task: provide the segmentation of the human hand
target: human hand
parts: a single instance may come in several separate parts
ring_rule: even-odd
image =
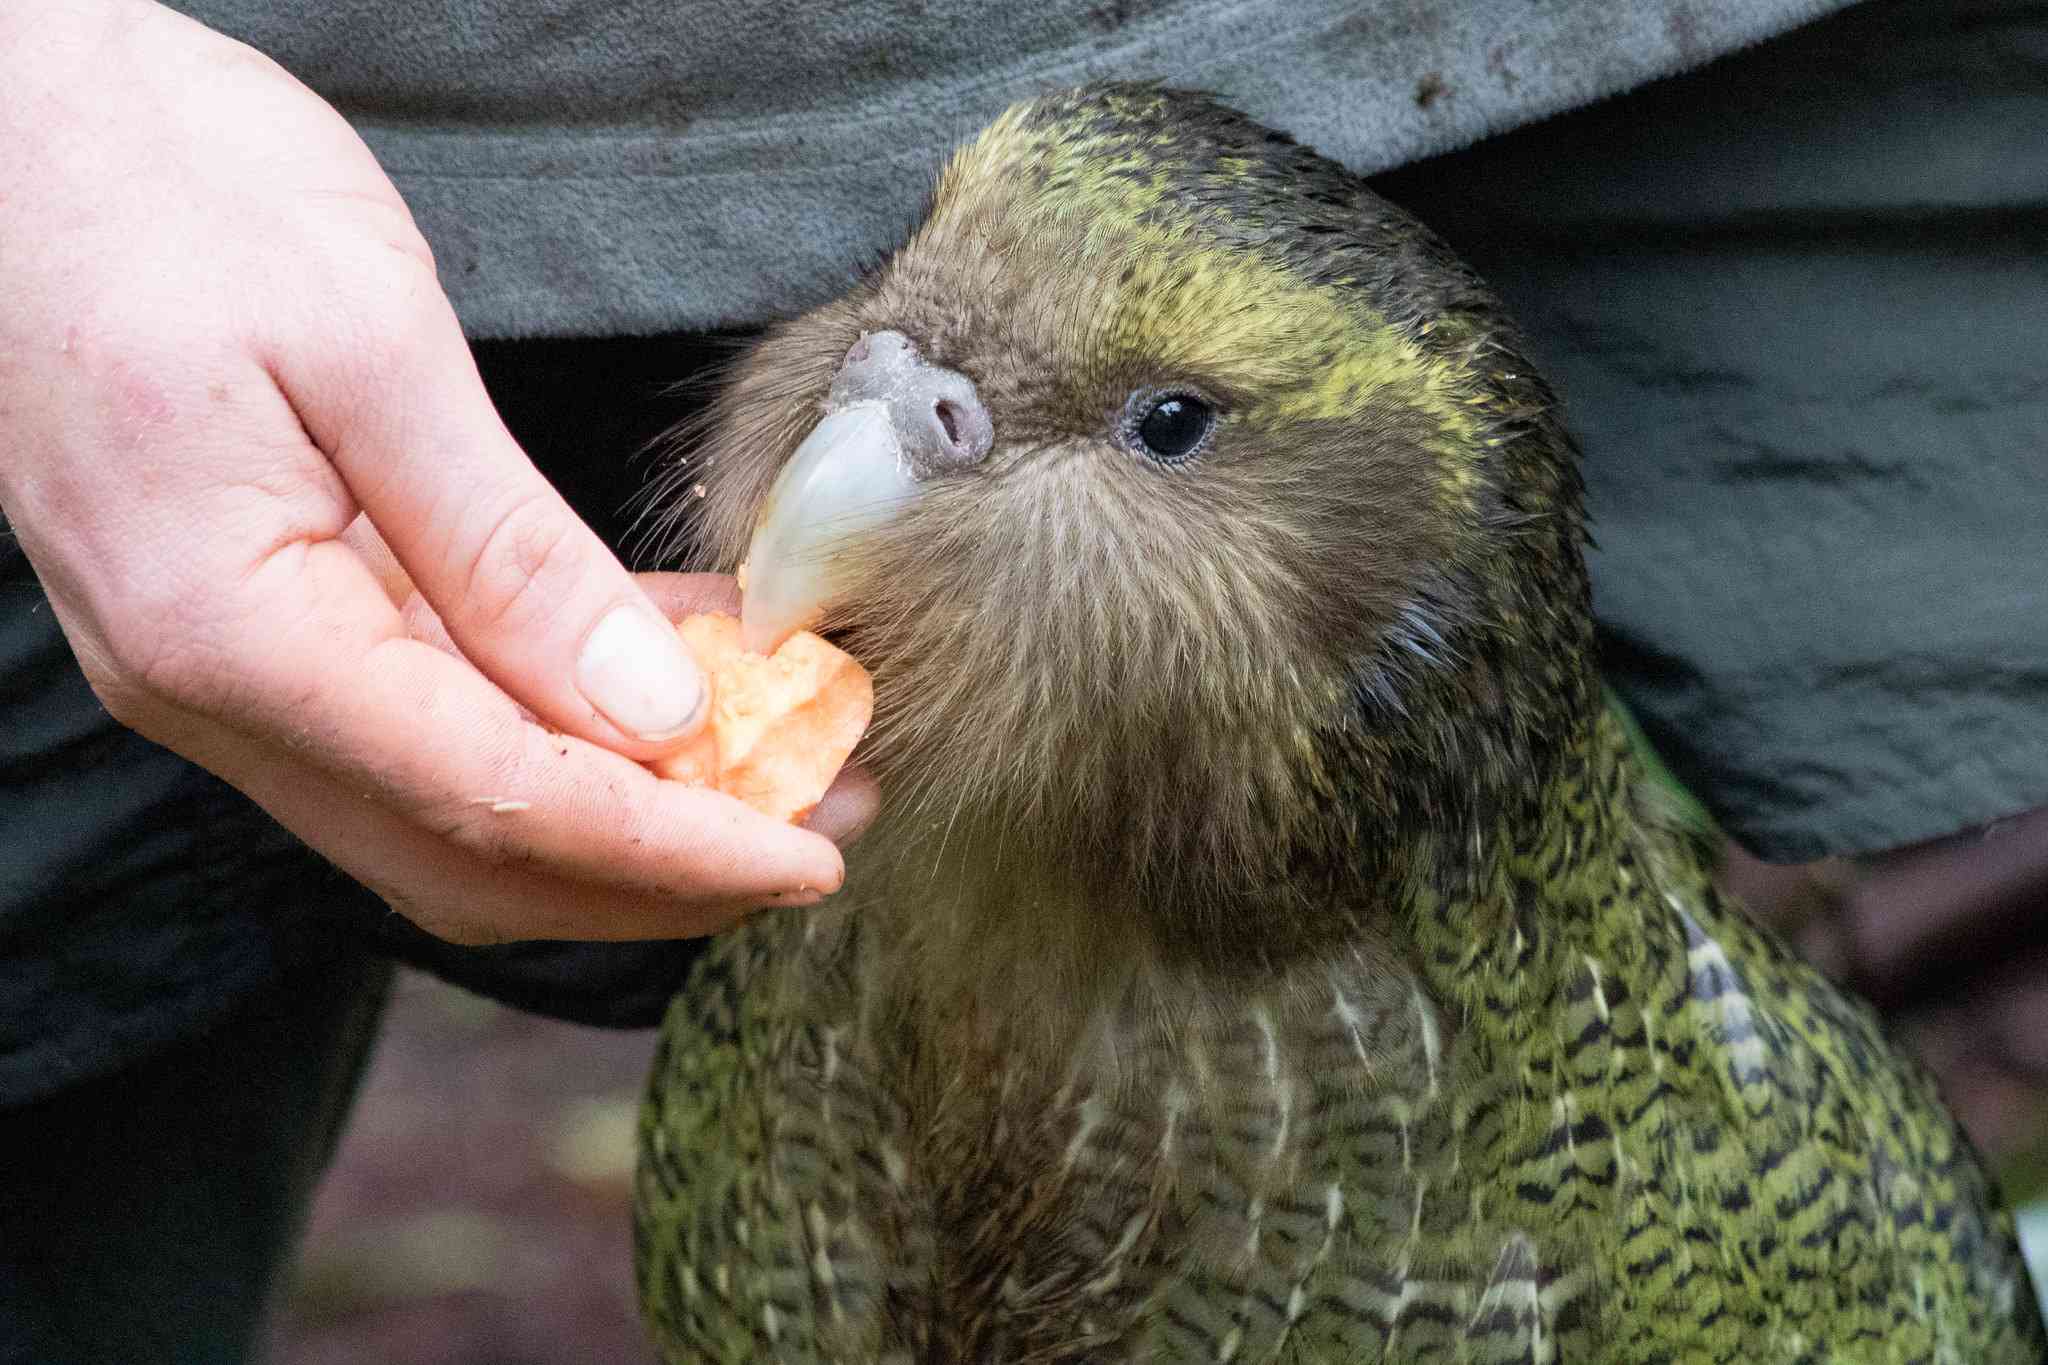
[[[425,929],[463,943],[530,937],[619,938],[703,934],[763,902],[798,904],[839,886],[843,863],[827,838],[764,818],[726,797],[657,780],[639,762],[676,748],[701,721],[702,684],[659,608],[535,471],[495,416],[411,216],[363,144],[327,105],[258,53],[141,0],[82,0],[0,10],[0,405],[0,504],[39,576],[89,681],[116,718],[222,776]],[[345,530],[361,513],[381,534],[461,653],[416,638]],[[872,803],[857,780],[820,811],[844,833]]]

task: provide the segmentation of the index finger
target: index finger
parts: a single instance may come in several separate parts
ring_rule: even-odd
[[[271,372],[302,424],[469,660],[501,689],[557,728],[643,761],[673,749],[703,721],[702,678],[663,617],[609,550],[540,474],[506,430],[485,390],[454,314],[424,261],[401,260],[381,266],[365,337],[324,336],[272,346]]]
[[[398,612],[347,545],[331,540],[281,547],[239,582],[225,604],[250,632],[260,632],[265,647],[251,653],[235,707],[217,718],[249,733],[292,735],[296,752],[375,802],[488,862],[519,864],[596,884],[670,888],[681,898],[719,900],[837,889],[844,875],[840,855],[828,839],[765,817],[726,797],[662,781],[637,763],[521,716],[518,706],[464,661],[407,636]]]

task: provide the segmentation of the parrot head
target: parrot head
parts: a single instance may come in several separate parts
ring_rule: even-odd
[[[1513,332],[1478,281],[1434,238],[1339,167],[1205,98],[1149,87],[1107,85],[1018,105],[952,158],[909,242],[839,300],[774,329],[751,349],[671,478],[709,495],[683,501],[711,568],[746,566],[744,632],[758,650],[807,625],[834,637],[874,674],[877,710],[864,758],[882,782],[893,856],[972,865],[984,885],[1118,886],[1151,936],[1210,956],[1312,938],[1353,881],[1444,869],[1503,805],[1527,798],[1589,705],[1587,604],[1575,455]]]

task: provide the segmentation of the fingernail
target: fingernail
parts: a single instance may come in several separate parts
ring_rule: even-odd
[[[586,639],[577,662],[576,682],[584,698],[622,732],[644,741],[659,741],[681,733],[695,717],[703,698],[703,682],[671,626],[642,605],[627,602],[606,614]]]

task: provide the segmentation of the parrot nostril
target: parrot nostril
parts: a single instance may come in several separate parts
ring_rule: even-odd
[[[971,380],[960,371],[929,363],[910,339],[896,330],[865,331],[846,353],[827,395],[828,411],[863,403],[885,404],[908,466],[920,478],[972,466],[987,456],[993,446],[993,423]]]
[[[947,399],[939,399],[935,405],[935,414],[944,434],[946,443],[955,450],[964,454],[966,444],[961,436],[964,419],[956,404]]]
[[[913,465],[925,472],[963,469],[979,462],[989,453],[993,440],[993,424],[966,377],[950,372],[933,372],[926,381],[943,391],[925,396],[928,416],[921,437],[905,432],[906,447],[910,447]]]

